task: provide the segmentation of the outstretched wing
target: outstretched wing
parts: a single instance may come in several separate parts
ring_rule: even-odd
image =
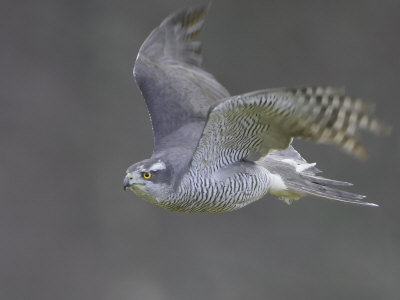
[[[217,82],[213,76],[200,68],[201,62],[201,43],[195,40],[203,26],[208,6],[201,6],[183,10],[169,16],[150,34],[141,47],[133,71],[137,83],[145,99],[152,121],[155,138],[155,152],[160,145],[160,140],[187,124],[200,121],[200,133],[210,107],[216,100],[228,97],[229,93]]]
[[[290,144],[293,138],[304,138],[319,142],[336,144],[346,151],[360,158],[365,158],[366,152],[355,136],[359,128],[379,134],[386,133],[389,129],[371,116],[372,112],[372,107],[359,99],[350,98],[342,95],[342,91],[338,89],[317,87],[318,88],[286,89],[280,89],[259,91],[239,96],[232,97],[217,105],[211,110],[205,127],[192,161],[191,168],[214,170],[242,159],[256,160],[275,149],[286,149]]]

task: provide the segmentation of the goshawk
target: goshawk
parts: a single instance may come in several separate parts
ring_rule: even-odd
[[[232,97],[212,75],[201,68],[201,43],[194,38],[201,32],[208,6],[202,6],[182,10],[167,17],[147,38],[141,47],[133,70],[134,76],[148,107],[154,131],[154,151],[151,157],[129,167],[124,182],[124,189],[130,189],[144,199],[172,211],[189,212],[221,212],[239,209],[265,196],[268,192],[289,203],[305,196],[312,196],[368,206],[377,206],[363,201],[363,196],[334,188],[352,185],[350,183],[327,179],[317,175],[320,171],[315,167],[315,163],[307,163],[291,145],[293,138],[301,138],[323,143],[331,143],[360,158],[365,157],[366,152],[356,137],[358,130],[363,129],[378,134],[387,133],[389,128],[372,117],[372,107],[361,100],[345,96],[342,89],[327,87],[285,88],[262,90]]]

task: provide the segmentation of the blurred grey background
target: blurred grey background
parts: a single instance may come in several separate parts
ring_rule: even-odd
[[[115,300],[140,299],[400,299],[400,220],[399,215],[400,141],[398,131],[400,68],[400,1],[214,1],[202,36],[205,68],[211,72],[234,94],[270,87],[328,84],[347,87],[348,93],[376,103],[378,116],[394,127],[391,138],[362,136],[371,158],[363,164],[334,148],[297,141],[297,147],[309,161],[316,161],[326,177],[350,181],[356,185],[350,191],[368,194],[368,201],[380,203],[380,209],[358,207],[309,198],[288,206],[272,196],[236,212],[221,214],[182,214],[168,212],[122,190],[122,181],[128,165],[152,155],[153,138],[146,108],[131,73],[138,49],[148,34],[171,12],[201,2],[180,0],[100,1],[2,1],[0,16],[0,194],[0,299],[111,299]]]

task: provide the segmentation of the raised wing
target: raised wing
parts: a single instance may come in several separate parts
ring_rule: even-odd
[[[133,71],[137,83],[145,99],[152,121],[155,138],[155,152],[163,145],[160,141],[176,130],[189,123],[199,122],[200,131],[206,119],[209,108],[218,100],[229,96],[229,92],[217,82],[213,76],[200,68],[201,62],[201,43],[195,40],[203,26],[208,6],[199,7],[186,9],[173,14],[168,17],[150,34],[141,47]]]
[[[286,149],[290,144],[293,138],[304,138],[318,142],[336,144],[346,151],[360,158],[366,157],[366,151],[358,141],[356,135],[358,129],[364,129],[378,134],[387,133],[389,129],[371,116],[373,107],[358,99],[343,96],[340,89],[316,87],[318,88],[282,89],[259,91],[239,96],[232,97],[217,105],[211,110],[205,127],[192,161],[191,168],[213,170],[243,159],[256,160],[272,150],[279,149]]]

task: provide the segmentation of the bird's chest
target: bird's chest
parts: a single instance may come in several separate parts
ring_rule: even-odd
[[[178,191],[170,200],[163,204],[164,207],[171,210],[190,212],[218,212],[231,211],[242,207],[262,196],[261,185],[258,184],[259,179],[256,174],[238,173],[234,175],[226,178],[219,178],[215,176],[191,176],[183,179]]]

